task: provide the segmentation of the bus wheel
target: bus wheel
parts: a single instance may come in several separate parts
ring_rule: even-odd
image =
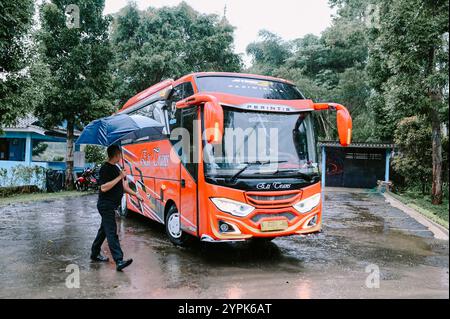
[[[124,194],[121,200],[121,203],[119,207],[118,212],[119,216],[123,218],[126,218],[129,212],[128,208],[127,207],[127,199],[126,194]]]
[[[187,246],[191,239],[190,235],[182,231],[181,228],[180,214],[177,209],[174,205],[169,208],[166,216],[165,225],[166,232],[171,242],[176,245],[181,246]]]

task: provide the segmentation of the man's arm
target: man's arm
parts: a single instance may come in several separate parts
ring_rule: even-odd
[[[122,170],[119,175],[114,179],[106,183],[102,184],[100,188],[101,192],[106,192],[110,190],[119,182],[125,177],[126,177],[126,175],[125,171]]]
[[[143,200],[141,196],[139,196],[141,195],[135,192],[131,189],[126,181],[123,181],[123,186],[124,192],[130,195],[135,196],[138,200],[142,201]]]

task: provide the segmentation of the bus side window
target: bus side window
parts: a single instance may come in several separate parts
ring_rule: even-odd
[[[193,86],[191,82],[185,82],[173,88],[169,96],[167,101],[169,120],[169,125],[170,131],[178,127],[180,127],[181,123],[181,115],[180,110],[176,110],[176,104],[177,102],[186,98],[194,94]]]
[[[194,94],[194,92],[193,87],[191,82],[187,82],[183,84],[184,86],[183,95],[183,99],[184,99]]]
[[[176,109],[175,113],[172,119],[169,115],[169,124],[170,132],[171,132],[175,129],[181,126],[181,109]]]
[[[150,104],[141,108],[135,112],[132,113],[148,117],[154,119],[154,115],[155,103],[151,103],[153,104]]]
[[[169,131],[169,125],[166,116],[165,108],[166,102],[164,101],[159,101],[154,103],[155,106],[153,112],[153,116],[155,120],[163,124],[164,124],[163,134],[167,135]]]
[[[169,96],[167,102],[168,111],[169,115],[169,121],[172,131],[172,121],[175,117],[176,109],[176,103],[181,100],[182,100],[183,90],[183,86],[182,84],[173,88],[172,91]]]

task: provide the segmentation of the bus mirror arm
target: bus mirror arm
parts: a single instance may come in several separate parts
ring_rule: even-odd
[[[202,103],[205,103],[210,102],[217,105],[218,106],[220,106],[216,97],[211,95],[205,94],[195,94],[191,96],[176,103],[176,107],[179,108],[185,108],[194,105],[198,105]]]
[[[176,105],[177,108],[185,108],[190,106],[204,104],[203,110],[203,114],[205,126],[205,130],[204,133],[206,141],[211,144],[218,144],[222,143],[223,131],[223,125],[224,119],[223,110],[216,97],[206,94],[195,94],[183,100],[178,102]]]
[[[337,118],[336,116],[338,132],[340,143],[342,146],[346,146],[350,145],[351,141],[352,131],[352,119],[350,114],[346,107],[340,104],[334,103],[314,103],[314,110],[318,111],[325,110],[331,110],[337,112]]]

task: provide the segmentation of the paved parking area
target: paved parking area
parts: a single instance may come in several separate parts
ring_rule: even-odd
[[[89,262],[89,249],[101,219],[96,211],[96,196],[92,195],[48,201],[11,204],[0,207],[0,298],[240,298],[449,298],[449,250],[448,241],[435,239],[428,229],[398,209],[389,205],[381,195],[369,192],[350,192],[343,190],[326,193],[323,233],[311,236],[279,238],[270,243],[256,246],[248,243],[224,244],[198,243],[187,249],[173,246],[165,236],[163,227],[138,215],[118,222],[121,241],[126,257],[133,257],[135,262],[122,273],[114,271],[114,264],[99,264]],[[67,288],[65,282],[69,274],[66,270],[67,265],[76,265],[80,271],[80,288]],[[379,269],[379,288],[376,274]],[[109,254],[105,244],[104,249]]]

